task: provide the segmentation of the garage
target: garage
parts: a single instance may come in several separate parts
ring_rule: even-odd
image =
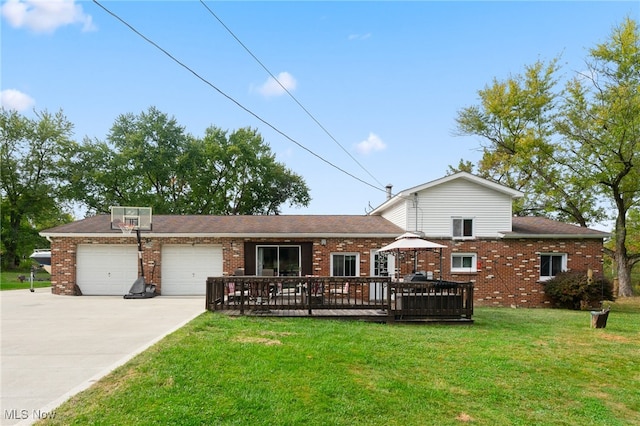
[[[165,245],[162,249],[162,272],[161,295],[204,295],[206,279],[211,276],[221,276],[223,269],[222,247],[218,245]]]
[[[137,247],[133,245],[113,245],[81,244],[77,246],[76,261],[77,267],[76,271],[77,277],[77,283],[83,295],[115,295],[122,296],[128,293],[131,286],[138,276],[138,260]]]

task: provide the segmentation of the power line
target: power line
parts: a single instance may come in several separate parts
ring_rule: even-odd
[[[243,105],[238,101],[223,91],[203,77],[191,68],[179,60],[163,48],[140,32],[122,18],[104,6],[97,0],[91,0],[106,12],[126,26],[137,35],[163,53],[176,63],[184,68],[200,80],[226,98],[240,108],[258,120],[272,129],[279,134],[328,165],[356,180],[379,191],[386,191],[382,188],[380,188],[350,173],[314,152],[273,125]]]
[[[253,53],[236,35],[206,4],[204,0],[200,0],[200,2],[209,12],[225,29],[244,49],[269,75],[307,115],[338,145],[355,163],[381,186],[385,186],[371,173],[331,134],[308,109],[304,107],[300,101],[290,92],[270,70],[266,67],[260,59],[256,57]]]

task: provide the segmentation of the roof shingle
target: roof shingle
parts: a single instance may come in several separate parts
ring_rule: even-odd
[[[379,216],[339,215],[249,215],[223,216],[201,215],[154,215],[152,219],[152,232],[162,234],[269,234],[336,234],[396,236],[402,234],[404,230]],[[111,230],[109,215],[98,215],[43,231],[42,235],[55,234],[74,234],[117,233],[121,230]]]
[[[517,234],[523,236],[530,235],[559,235],[580,237],[607,238],[610,234],[605,232],[557,221],[544,217],[512,217],[512,231],[504,234],[509,235]]]

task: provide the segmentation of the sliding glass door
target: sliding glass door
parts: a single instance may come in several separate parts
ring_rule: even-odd
[[[301,258],[301,250],[300,246],[282,245],[259,246],[257,248],[257,275],[293,276],[300,276],[301,266],[300,260]]]

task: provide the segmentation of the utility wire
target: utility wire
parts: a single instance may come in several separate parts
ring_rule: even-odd
[[[301,103],[280,81],[264,64],[260,59],[255,56],[252,52],[236,35],[207,5],[204,0],[200,0],[200,2],[208,11],[225,29],[244,49],[269,75],[289,96],[329,137],[333,141],[364,171],[382,187],[385,186],[371,173],[347,150],[344,147],[319,121],[308,109],[304,107]]]
[[[223,91],[203,77],[191,68],[176,58],[163,48],[140,32],[122,18],[104,6],[97,0],[91,0],[97,5],[110,15],[119,21],[140,37],[170,58],[172,60],[184,68],[200,80],[246,112],[288,140],[330,166],[352,178],[370,187],[380,191],[385,191],[384,189],[374,185],[350,173],[314,152],[273,125],[243,105],[238,101]]]

